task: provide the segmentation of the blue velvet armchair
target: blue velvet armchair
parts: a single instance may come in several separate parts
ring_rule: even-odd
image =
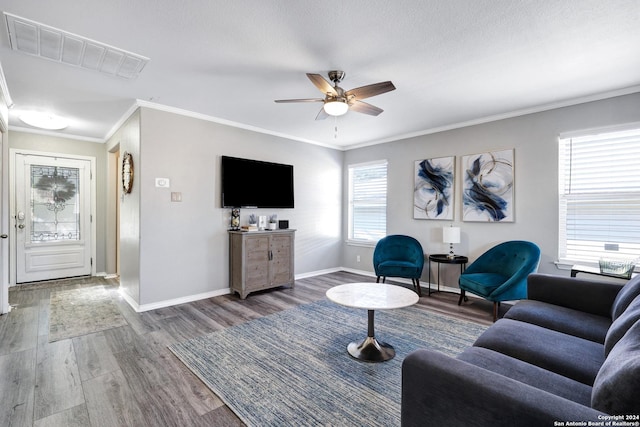
[[[402,235],[390,235],[379,240],[375,248],[373,256],[373,261],[375,273],[379,283],[381,277],[384,284],[386,277],[394,277],[407,278],[411,279],[418,295],[421,296],[421,290],[419,280],[421,276],[424,264],[424,253],[421,244],[413,237]]]
[[[493,320],[497,319],[499,302],[503,301],[523,299],[527,299],[527,276],[537,271],[540,259],[540,249],[536,244],[526,241],[509,241],[497,245],[487,251],[466,268],[459,278],[459,286],[461,290],[458,306],[465,298],[465,292],[470,292],[493,302]]]

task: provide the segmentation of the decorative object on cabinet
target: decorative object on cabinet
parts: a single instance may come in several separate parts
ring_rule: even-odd
[[[122,186],[123,192],[127,194],[132,191],[134,176],[134,164],[133,159],[131,153],[125,151],[123,155],[122,162]]]
[[[415,161],[414,198],[414,219],[439,219],[452,220],[454,215],[453,204],[455,157],[451,156],[449,157],[435,158]]]
[[[258,231],[257,218],[258,217],[254,214],[250,214],[249,217],[248,221],[248,225],[241,226],[241,230],[246,231]]]
[[[278,225],[277,214],[274,214],[269,216],[269,230],[276,230]]]
[[[231,230],[239,230],[240,228],[240,210],[239,208],[235,208],[231,210],[231,221],[230,226]]]
[[[463,192],[463,220],[479,222],[514,222],[513,212],[514,194],[514,149],[490,152],[480,154],[463,156],[462,167],[464,171]]]
[[[249,293],[261,290],[287,285],[294,286],[294,240],[295,230],[277,230],[275,231],[258,231],[250,233],[244,233],[240,231],[229,231],[230,283],[231,290],[238,293],[241,299],[245,299]]]
[[[289,227],[289,221],[287,220],[279,220],[278,223],[278,228],[281,229],[288,229]]]
[[[267,216],[263,215],[262,215],[258,217],[258,229],[261,230],[265,230],[267,227]]]

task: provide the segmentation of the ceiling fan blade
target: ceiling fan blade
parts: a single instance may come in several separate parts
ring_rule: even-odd
[[[354,96],[358,100],[367,98],[391,91],[396,89],[391,81],[388,81],[364,86],[352,89],[344,93],[348,97]]]
[[[384,111],[380,108],[364,102],[355,100],[350,106],[350,110],[374,116],[377,116]]]
[[[306,73],[307,76],[316,87],[324,94],[330,94],[335,96],[339,95],[335,89],[325,78],[318,74]]]
[[[316,116],[315,120],[323,120],[327,118],[329,116],[324,109],[324,106],[323,106]]]
[[[286,103],[305,102],[322,102],[325,100],[321,98],[308,98],[306,99],[289,99],[279,100],[275,100],[276,103]]]

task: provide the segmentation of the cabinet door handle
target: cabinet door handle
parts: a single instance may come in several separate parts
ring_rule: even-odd
[[[273,253],[270,249],[269,251],[268,258],[270,261],[273,260]]]

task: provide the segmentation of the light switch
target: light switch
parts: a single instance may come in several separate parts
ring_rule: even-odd
[[[171,192],[171,201],[174,202],[181,202],[182,200],[182,193],[180,192]]]
[[[169,188],[170,186],[170,180],[167,178],[155,178],[155,186],[159,188]]]

